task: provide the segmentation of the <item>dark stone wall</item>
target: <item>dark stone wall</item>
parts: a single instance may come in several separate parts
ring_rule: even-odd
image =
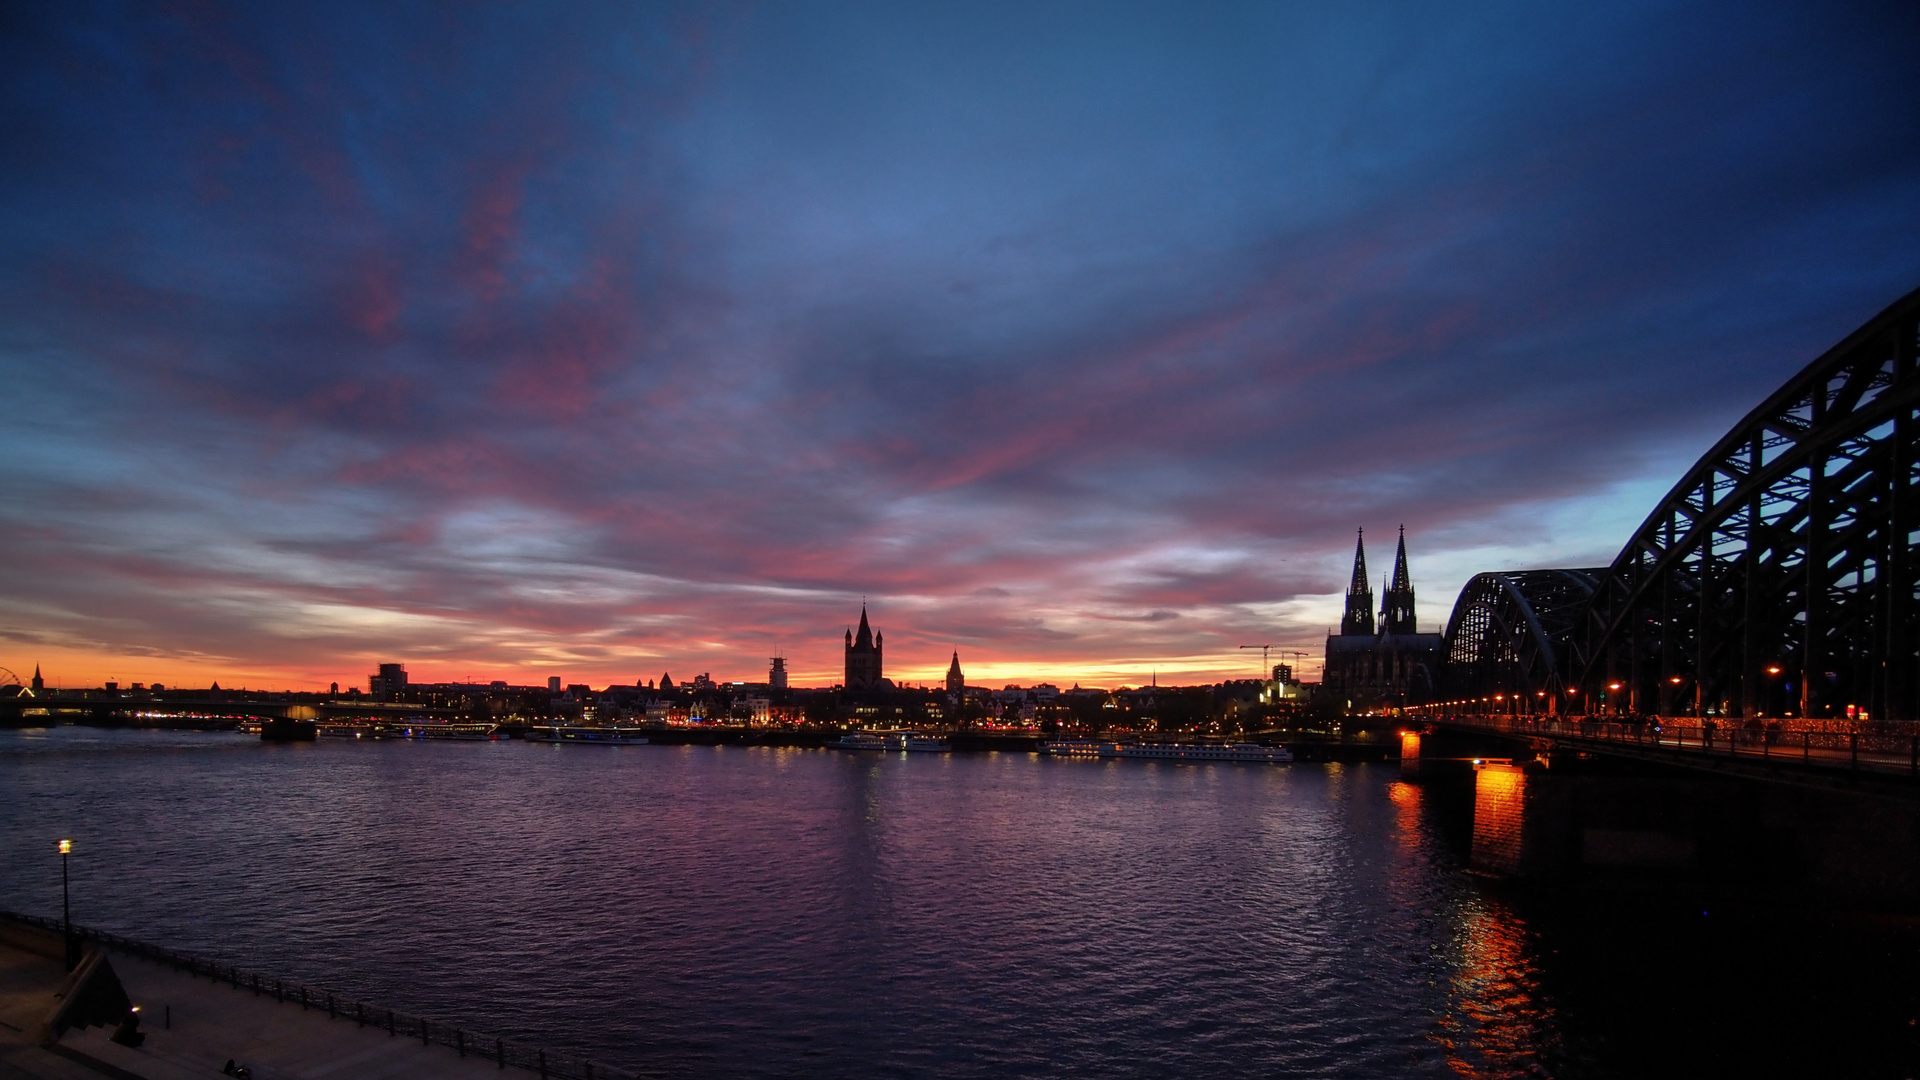
[[[1920,914],[1920,801],[1710,775],[1628,763],[1571,757],[1510,768],[1484,768],[1476,772],[1472,864],[1481,871],[1515,878],[1619,886],[1704,888],[1717,893],[1776,898],[1862,910]]]

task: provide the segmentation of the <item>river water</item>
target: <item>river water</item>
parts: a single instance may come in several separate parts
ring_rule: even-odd
[[[57,837],[73,837],[74,921],[649,1075],[714,1077],[1631,1076],[1915,1076],[1920,956],[1910,927],[1746,909],[1718,911],[1687,898],[1524,897],[1464,873],[1460,811],[1439,788],[1401,783],[1391,767],[1059,761],[1027,754],[883,755],[795,749],[327,741],[281,746],[226,733],[120,732],[71,727],[0,733],[0,906],[55,916],[60,906]]]

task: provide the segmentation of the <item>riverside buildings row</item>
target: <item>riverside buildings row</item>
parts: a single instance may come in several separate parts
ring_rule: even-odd
[[[1142,716],[1182,729],[1210,723],[1239,728],[1314,715],[1367,711],[1428,700],[1437,686],[1443,649],[1442,634],[1418,632],[1403,529],[1376,623],[1362,535],[1358,542],[1340,632],[1327,637],[1323,682],[1317,686],[1298,682],[1290,665],[1276,665],[1265,680],[1233,680],[1208,686],[1062,690],[1051,684],[994,688],[967,686],[958,651],[952,653],[943,686],[933,689],[898,685],[884,674],[884,636],[872,626],[865,606],[843,636],[843,682],[827,689],[792,688],[783,656],[771,657],[766,682],[716,682],[706,672],[677,683],[670,675],[597,689],[550,676],[544,685],[513,685],[504,681],[414,683],[401,663],[384,663],[368,676],[366,694],[334,685],[327,695],[170,689],[159,684],[49,692],[37,667],[30,686],[0,687],[0,696],[57,693],[104,701],[174,703],[193,700],[365,701],[385,707],[414,705],[484,717],[572,717],[589,722],[801,724],[1060,726],[1097,729]]]

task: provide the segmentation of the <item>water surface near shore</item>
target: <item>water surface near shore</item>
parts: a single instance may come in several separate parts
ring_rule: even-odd
[[[1912,938],[1693,912],[1682,903],[1523,901],[1461,871],[1458,822],[1435,789],[1400,782],[1391,767],[1050,760],[1026,754],[860,755],[818,750],[327,741],[277,746],[230,734],[107,731],[73,727],[0,733],[0,905],[41,914],[59,913],[58,836],[72,836],[75,920],[654,1076],[1490,1076],[1771,1075],[1838,1064],[1836,1075],[1904,1075],[1900,1027],[1916,1006]]]

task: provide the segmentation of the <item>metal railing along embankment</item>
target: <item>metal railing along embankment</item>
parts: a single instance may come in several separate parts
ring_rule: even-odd
[[[462,1056],[494,1061],[501,1070],[511,1066],[535,1073],[545,1080],[617,1080],[624,1075],[595,1065],[590,1061],[527,1046],[473,1030],[347,999],[328,991],[278,979],[102,931],[75,925],[72,937],[211,980],[259,996],[273,996],[278,1002],[298,1004],[304,1010],[325,1010],[330,1020],[355,1022],[357,1026],[385,1029],[390,1036],[418,1039],[425,1045],[441,1045]],[[59,920],[0,910],[0,918],[58,933],[64,932]]]

